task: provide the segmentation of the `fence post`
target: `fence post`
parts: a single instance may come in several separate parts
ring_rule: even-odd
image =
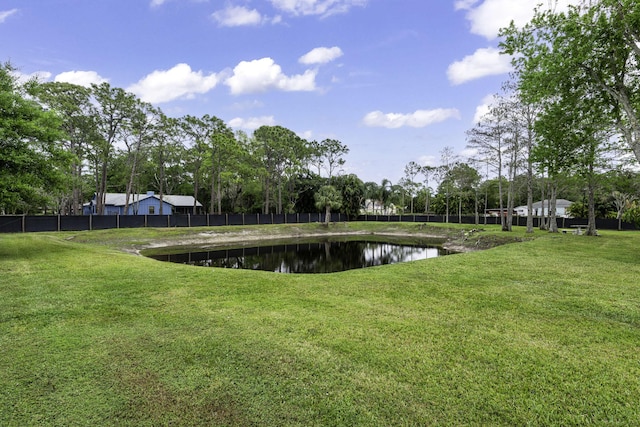
[[[57,217],[57,231],[60,232],[61,230],[61,221],[60,214],[58,214]]]
[[[23,233],[26,232],[26,214],[23,214],[22,219],[22,231]]]
[[[116,229],[119,229],[120,227],[120,216],[118,213],[116,216]]]

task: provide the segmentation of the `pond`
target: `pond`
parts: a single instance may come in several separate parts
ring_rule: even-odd
[[[329,239],[325,238],[321,241],[291,241],[259,246],[247,247],[202,248],[194,247],[182,248],[176,247],[153,253],[144,253],[148,257],[163,261],[209,267],[262,270],[283,273],[328,273],[395,263],[427,259],[449,254],[450,252],[442,248],[442,241],[415,241],[410,243],[404,242],[339,239]]]

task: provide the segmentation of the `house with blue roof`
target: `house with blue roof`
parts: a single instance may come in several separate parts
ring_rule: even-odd
[[[106,193],[104,199],[104,215],[160,215],[162,210],[162,215],[186,214],[190,214],[194,212],[194,204],[198,214],[202,213],[204,207],[193,196],[173,195],[163,195],[162,199],[152,191],[149,191],[145,194],[130,194],[127,212],[125,212],[126,197],[126,193]],[[96,194],[95,193],[91,201],[83,205],[83,215],[93,215],[97,214]]]

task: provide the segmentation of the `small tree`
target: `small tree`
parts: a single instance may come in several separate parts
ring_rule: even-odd
[[[341,195],[334,186],[327,185],[320,188],[319,192],[315,194],[316,208],[325,210],[325,225],[329,226],[330,218],[331,209],[338,209],[342,204]]]
[[[618,230],[622,230],[622,221],[624,213],[633,206],[633,202],[635,201],[635,197],[631,195],[617,191],[612,192],[613,202],[617,212],[616,217],[618,221]]]

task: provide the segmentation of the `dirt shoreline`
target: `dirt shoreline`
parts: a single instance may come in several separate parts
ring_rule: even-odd
[[[124,249],[128,252],[139,255],[145,250],[179,246],[220,246],[237,243],[252,243],[260,241],[329,237],[352,236],[401,237],[424,239],[444,239],[443,248],[453,252],[469,252],[481,249],[473,245],[466,245],[458,239],[452,239],[448,234],[422,233],[382,232],[360,231],[346,231],[312,232],[307,231],[295,233],[277,233],[269,234],[252,231],[244,230],[240,232],[230,232],[218,233],[214,231],[201,233],[191,236],[184,236],[177,238],[156,240],[133,248]]]

